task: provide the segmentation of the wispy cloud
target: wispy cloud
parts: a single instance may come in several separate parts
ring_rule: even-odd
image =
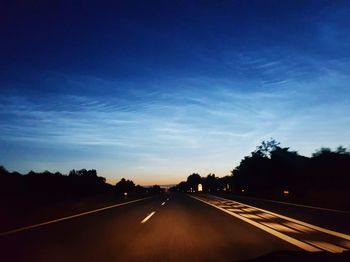
[[[126,102],[112,96],[96,96],[60,95],[43,99],[39,103],[23,96],[12,96],[1,99],[0,140],[15,143],[29,143],[61,148],[79,148],[80,151],[91,150],[103,151],[109,162],[105,170],[111,170],[115,156],[125,162],[116,161],[115,169],[129,167],[128,172],[135,175],[143,171],[147,173],[158,169],[178,172],[180,166],[228,173],[230,168],[238,164],[240,159],[257,145],[261,140],[274,137],[302,153],[311,153],[317,146],[343,144],[349,136],[350,117],[345,113],[350,110],[349,93],[342,85],[347,83],[349,77],[332,72],[327,75],[309,80],[298,81],[291,79],[284,85],[290,85],[294,88],[271,89],[267,91],[237,89],[232,87],[240,84],[239,82],[219,81],[215,79],[200,79],[196,82],[192,80],[186,83],[186,78],[179,82],[188,88],[181,90],[160,90],[143,95],[145,91],[134,90],[134,95]],[[71,156],[79,160],[78,156],[68,155],[67,162]]]

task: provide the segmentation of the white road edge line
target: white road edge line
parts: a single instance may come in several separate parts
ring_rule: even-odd
[[[347,249],[344,248],[333,244],[321,241],[312,241],[308,240],[310,241],[305,241],[315,246],[323,249],[329,252],[334,253],[340,253],[347,250]]]
[[[155,213],[155,211],[152,212],[144,218],[141,222],[141,224],[142,224],[148,221]]]
[[[239,202],[235,200],[230,200],[236,202],[243,205],[254,208],[263,212],[271,214],[284,219],[287,220],[303,225],[308,227],[322,232],[328,234],[341,238],[348,240],[350,240],[350,235],[334,231],[324,228],[311,224],[298,220],[282,215],[263,209]],[[212,197],[218,198],[224,200],[229,200],[231,199],[226,199],[221,197],[215,196]]]
[[[262,201],[277,203],[282,204],[301,207],[312,209],[316,209],[326,211],[334,212],[339,213],[350,214],[350,212],[349,211],[333,209],[329,208],[325,208],[313,206],[300,204],[294,203],[285,202],[281,201],[272,200],[268,199],[264,199],[253,197],[245,197],[245,198]]]
[[[254,221],[234,213],[229,212],[229,211],[207,202],[199,198],[193,196],[189,196],[197,200],[216,208],[228,214],[244,221],[265,231],[279,238],[296,246],[304,250],[311,252],[317,252],[322,250],[313,246],[293,238],[288,236],[273,229],[258,223]]]
[[[164,202],[160,205],[162,206],[166,203]]]
[[[85,212],[65,217],[53,220],[40,223],[15,229],[3,232],[0,233],[0,236],[4,236],[19,232],[24,231],[43,226],[63,221],[82,216],[90,214],[109,209],[129,204],[137,202],[151,198],[152,197],[146,197],[140,199],[134,200],[105,207]]]

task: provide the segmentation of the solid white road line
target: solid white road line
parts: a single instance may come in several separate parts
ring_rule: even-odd
[[[129,204],[137,202],[151,198],[152,197],[147,197],[135,200],[134,200],[105,207],[85,212],[65,217],[53,220],[40,223],[24,227],[19,228],[4,232],[1,232],[0,235],[1,236],[9,235],[15,233],[28,230],[39,227],[67,220],[90,214],[109,209]]]
[[[258,223],[250,219],[244,217],[240,215],[230,212],[227,210],[210,203],[203,200],[199,198],[193,196],[189,196],[197,200],[214,207],[230,215],[242,220],[271,234],[279,238],[296,246],[304,250],[311,252],[317,252],[322,250],[315,247],[304,242],[300,241],[271,228],[264,225]]]
[[[155,213],[155,211],[152,212],[144,218],[141,222],[141,224],[147,222]]]
[[[321,241],[312,241],[310,240],[306,242],[323,249],[329,252],[335,253],[339,253],[348,250],[333,244]]]
[[[166,203],[164,202],[160,205],[162,206]]]
[[[331,235],[348,240],[350,240],[350,235],[334,231],[327,229],[311,224],[298,220],[282,215],[263,209],[249,205],[245,204],[248,207],[255,208],[255,209],[281,218],[287,220],[297,223],[316,230],[327,234]],[[222,199],[227,201],[228,200],[220,197],[214,196],[216,198]],[[241,204],[244,204],[242,203],[234,200],[230,200]]]
[[[350,212],[349,211],[341,210],[326,208],[318,207],[307,205],[292,203],[280,201],[272,200],[268,199],[264,199],[252,197],[246,197],[244,198],[251,199],[262,201],[277,203],[282,204],[288,205],[301,207],[305,208],[321,210],[326,211],[334,212],[339,213],[350,214]]]

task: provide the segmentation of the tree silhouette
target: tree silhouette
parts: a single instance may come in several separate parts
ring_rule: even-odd
[[[220,182],[219,178],[214,175],[216,174],[208,174],[207,177],[206,177],[202,179],[203,181],[204,190],[210,192],[216,192],[219,187],[220,189]]]
[[[288,199],[300,201],[309,201],[321,205],[341,205],[346,208],[350,208],[350,203],[345,199],[350,199],[350,152],[344,146],[339,146],[333,151],[329,148],[324,147],[318,150],[310,157],[300,156],[297,151],[292,151],[287,147],[283,147],[274,138],[261,143],[249,156],[245,156],[240,162],[238,166],[231,171],[231,175],[219,178],[213,173],[201,178],[200,175],[195,173],[189,176],[186,181],[181,182],[176,187],[178,191],[187,192],[192,188],[192,191],[196,191],[199,183],[203,183],[204,191],[211,192],[216,192],[224,190],[235,193],[242,193],[254,196],[273,198],[280,199],[286,197],[285,192],[288,192]]]
[[[117,183],[116,183],[115,187],[115,191],[119,194],[130,193],[134,191],[135,191],[136,188],[134,182],[130,180],[125,180],[127,179],[123,178]]]
[[[59,172],[53,173],[49,171],[45,171],[40,173],[31,171],[24,175],[17,172],[13,172],[11,173],[2,166],[0,168],[0,182],[1,192],[10,199],[20,199],[24,196],[28,199],[35,199],[35,201],[44,201],[64,199],[74,197],[93,195],[111,191],[111,185],[107,184],[105,178],[97,175],[97,171],[93,169],[89,170],[84,169],[80,170],[71,170],[68,175],[64,175]]]
[[[188,177],[186,182],[190,190],[191,188],[192,190],[193,191],[197,191],[198,187],[198,184],[200,184],[202,179],[200,175],[196,173],[194,173],[189,176]]]

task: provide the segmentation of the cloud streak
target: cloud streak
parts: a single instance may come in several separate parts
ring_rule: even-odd
[[[308,154],[317,147],[325,144],[335,146],[343,143],[349,135],[350,118],[344,113],[350,109],[347,91],[339,86],[346,83],[348,77],[331,72],[327,76],[316,78],[307,85],[303,82],[289,79],[286,85],[291,85],[295,88],[281,88],[263,92],[256,89],[252,91],[231,88],[240,82],[219,81],[207,78],[197,82],[182,80],[182,85],[187,86],[182,92],[165,90],[160,90],[143,97],[144,91],[134,90],[126,104],[116,97],[63,95],[48,97],[39,104],[23,96],[12,96],[2,100],[0,130],[2,141],[17,143],[30,143],[62,148],[77,148],[81,151],[95,149],[105,153],[111,161],[116,156],[125,160],[122,166],[130,165],[129,172],[133,174],[139,174],[140,170],[168,169],[178,170],[177,165],[186,166],[190,164],[189,158],[199,162],[193,168],[220,170],[222,176],[238,164],[240,159],[257,145],[261,140],[274,137],[297,150]],[[345,92],[347,93],[326,97],[316,95],[324,92]],[[330,85],[337,85],[337,89],[330,90]],[[226,170],[222,171],[222,166],[227,166]],[[111,162],[106,169],[111,169]],[[67,155],[67,159],[75,156]],[[114,168],[118,170],[118,162]]]
[[[93,6],[87,6],[86,15],[70,15],[55,9],[54,15],[49,5],[42,8],[45,18],[18,15],[15,8],[9,11],[10,15],[5,18],[0,76],[0,151],[2,164],[10,169],[25,172],[33,168],[39,170],[49,169],[67,171],[71,168],[97,168],[101,174],[113,180],[126,176],[140,183],[176,183],[190,172],[226,174],[239,163],[240,159],[251,152],[261,140],[273,137],[302,154],[309,154],[321,146],[347,146],[350,128],[350,91],[348,87],[350,71],[348,3],[313,3],[312,5],[290,1],[280,3],[256,3],[256,9],[246,2],[238,3],[234,1],[183,6],[168,2],[160,6],[149,3],[138,11],[128,2],[98,13]],[[28,6],[28,14],[37,12]],[[35,37],[27,32],[36,32]],[[56,17],[52,21],[47,17]]]

